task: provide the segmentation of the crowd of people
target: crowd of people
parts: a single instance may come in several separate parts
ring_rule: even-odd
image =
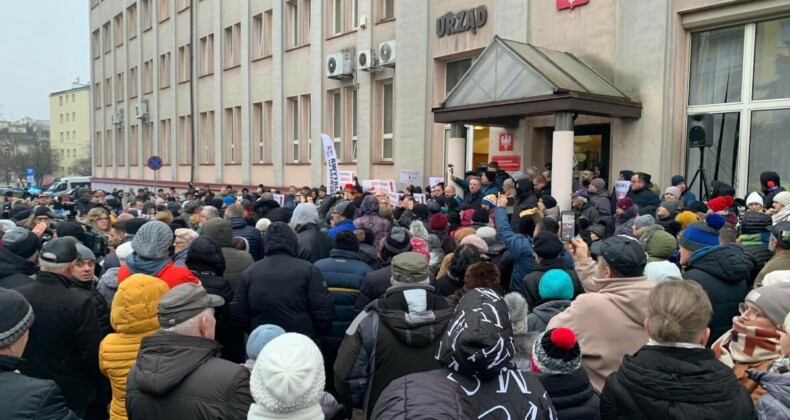
[[[0,418],[79,419],[495,419],[605,419],[790,418],[790,251],[790,196],[774,171],[760,174],[761,189],[739,198],[731,185],[714,180],[709,197],[698,201],[681,174],[672,177],[663,191],[647,172],[619,171],[619,180],[631,182],[628,192],[615,189],[598,167],[580,172],[567,210],[551,194],[551,166],[507,174],[492,161],[479,172],[470,172],[424,188],[408,185],[395,202],[387,190],[365,190],[356,179],[339,191],[293,186],[283,191],[226,187],[165,191],[81,190],[76,197],[4,197],[0,234]],[[572,211],[573,227],[561,222]]]

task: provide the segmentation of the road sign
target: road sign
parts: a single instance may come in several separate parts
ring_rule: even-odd
[[[33,168],[27,168],[26,173],[28,186],[32,186],[35,185],[35,173]]]
[[[150,169],[154,171],[158,171],[162,166],[162,160],[160,157],[156,156],[150,156],[147,161],[147,165]]]

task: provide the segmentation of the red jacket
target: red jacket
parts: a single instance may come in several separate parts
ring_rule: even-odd
[[[200,284],[199,279],[189,270],[185,267],[174,265],[172,261],[170,261],[157,273],[152,275],[164,281],[171,289],[176,286],[186,283],[191,283]],[[118,285],[127,278],[132,275],[129,270],[127,265],[125,264],[120,267],[118,274]]]

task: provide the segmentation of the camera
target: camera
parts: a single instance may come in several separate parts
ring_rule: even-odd
[[[95,254],[97,258],[106,256],[109,253],[108,242],[107,238],[90,226],[82,223],[81,224],[85,230],[85,232],[82,238],[80,238],[82,243],[87,247]]]

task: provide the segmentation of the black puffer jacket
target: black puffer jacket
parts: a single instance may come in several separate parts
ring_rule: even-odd
[[[80,419],[66,406],[66,401],[57,385],[52,381],[33,378],[15,372],[24,361],[23,359],[4,355],[0,355],[0,406],[2,410],[0,418],[7,419],[68,420],[76,420]]]
[[[517,195],[513,207],[513,213],[510,221],[512,229],[516,232],[518,232],[518,226],[521,212],[525,210],[538,207],[538,197],[535,195],[533,182],[524,178],[517,181],[516,186]]]
[[[767,245],[744,245],[743,248],[744,255],[750,260],[753,267],[751,273],[749,284],[749,289],[754,283],[754,281],[759,273],[764,267],[767,262],[773,257],[773,252],[771,252]]]
[[[220,296],[225,300],[225,304],[215,310],[216,326],[216,341],[222,345],[222,358],[237,363],[243,363],[246,359],[243,331],[239,328],[232,325],[230,318],[230,304],[234,296],[230,283],[223,276],[226,266],[224,257],[218,244],[207,237],[197,237],[190,246],[186,261],[187,268],[194,273],[208,293]]]
[[[582,368],[574,373],[566,375],[554,374],[543,374],[538,377],[545,388],[557,412],[558,419],[593,420],[598,418],[599,412],[600,397],[591,384],[586,371]]]
[[[94,307],[102,334],[102,338],[113,332],[114,332],[110,322],[110,310],[104,297],[97,289],[97,281],[94,280],[83,282],[70,277],[70,287],[77,292],[90,299]]]
[[[142,340],[136,363],[129,372],[126,395],[126,407],[129,420],[170,419],[246,419],[249,408],[253,401],[249,388],[250,371],[241,365],[214,357],[221,347],[215,340],[164,331],[160,331]]]
[[[661,201],[657,194],[651,190],[646,184],[642,189],[634,191],[635,190],[628,190],[627,197],[632,199],[639,209],[641,214],[654,214]]]
[[[0,287],[8,289],[14,288],[32,283],[31,276],[38,272],[38,268],[35,263],[26,260],[14,254],[3,247],[0,247]]]
[[[241,281],[231,304],[231,316],[234,324],[248,332],[263,324],[274,324],[282,327],[285,331],[303,334],[318,342],[320,337],[330,331],[333,314],[333,302],[320,271],[310,263],[297,257],[297,236],[288,225],[282,222],[275,222],[270,225],[266,232],[266,243],[265,258],[249,267],[241,276]]]
[[[431,373],[415,373],[393,380],[382,392],[374,409],[372,418],[380,420],[426,419],[439,420],[475,419],[477,415],[467,399],[464,391],[458,384]]]
[[[234,237],[241,237],[247,240],[249,247],[248,251],[252,256],[254,261],[258,261],[262,258],[263,250],[263,243],[261,233],[255,227],[251,226],[241,217],[231,217],[230,220]]]
[[[738,306],[745,298],[748,291],[747,283],[749,279],[750,271],[744,257],[743,251],[738,245],[723,245],[718,247],[704,248],[692,254],[688,265],[682,279],[697,281],[706,292],[713,306],[713,315],[709,324],[711,331],[709,340],[707,344],[709,346],[732,327],[732,318],[739,314]]]
[[[691,349],[661,346],[645,346],[633,355],[626,355],[619,369],[607,378],[601,397],[601,418],[609,419],[754,419],[754,406],[748,392],[738,381],[729,367],[715,359],[714,353],[708,349]]]
[[[558,269],[566,272],[570,277],[574,287],[574,293],[573,300],[580,294],[584,293],[584,289],[578,277],[577,273],[573,270],[568,270],[563,257],[558,258],[549,260],[542,260],[534,265],[532,272],[524,278],[521,291],[527,301],[529,308],[534,308],[541,304],[542,300],[539,294],[539,289],[540,281],[543,275],[550,270],[554,269]]]
[[[445,368],[434,373],[459,384],[464,388],[478,418],[512,418],[556,419],[557,415],[539,379],[531,373],[517,370],[512,362],[516,351],[512,339],[513,333],[506,304],[503,298],[491,289],[477,288],[466,293],[457,306],[436,357]]]

